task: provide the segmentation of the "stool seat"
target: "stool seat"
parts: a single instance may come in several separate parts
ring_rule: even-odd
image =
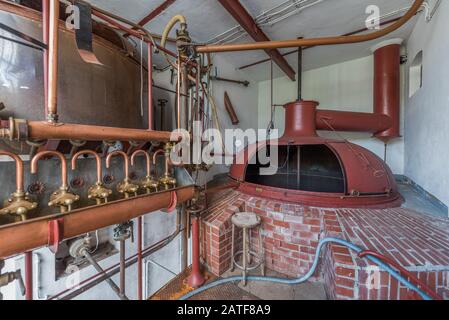
[[[243,271],[243,285],[245,286],[247,282],[246,279],[248,271],[254,270],[261,267],[262,276],[265,276],[265,268],[264,249],[262,233],[262,221],[261,217],[254,213],[246,212],[241,212],[234,214],[231,220],[232,224],[231,260],[232,264],[231,271],[233,272],[235,266]],[[243,241],[242,250],[235,252],[236,246],[235,242],[236,228],[242,229]],[[253,231],[258,233],[258,238],[259,242],[257,246],[259,252],[252,251],[251,244],[251,239]],[[242,257],[243,263],[241,266],[236,260],[237,257]],[[257,260],[257,264],[252,264],[253,257]]]
[[[261,223],[261,218],[257,215],[254,213],[244,212],[240,212],[242,213],[236,213],[232,218],[232,224],[239,228],[251,229],[256,227],[260,225]]]

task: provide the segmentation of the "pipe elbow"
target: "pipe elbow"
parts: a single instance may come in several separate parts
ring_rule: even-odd
[[[23,192],[24,190],[23,176],[24,172],[23,165],[23,161],[18,155],[5,151],[0,151],[0,155],[6,156],[9,157],[15,161],[16,171],[16,188],[18,192]]]
[[[55,151],[44,151],[39,153],[32,159],[31,164],[31,169],[30,169],[32,174],[36,174],[38,170],[38,161],[44,157],[48,156],[52,156],[56,157],[60,160],[61,164],[61,173],[62,185],[63,189],[68,187],[67,178],[67,161],[63,154],[59,152]]]

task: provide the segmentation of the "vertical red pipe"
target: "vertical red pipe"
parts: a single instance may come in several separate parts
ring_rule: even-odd
[[[373,49],[374,53],[374,113],[387,115],[393,120],[393,124],[390,129],[376,134],[375,136],[386,143],[392,139],[400,137],[400,47],[401,39],[395,39],[380,44]]]
[[[26,292],[25,299],[29,301],[33,300],[33,253],[31,252],[26,252],[25,255],[25,286]]]
[[[192,216],[192,269],[190,277],[188,279],[188,284],[193,288],[198,288],[205,283],[205,277],[201,274],[200,265],[200,243],[199,238],[200,240],[199,216],[196,214]]]
[[[43,39],[43,43],[48,46],[49,40],[49,0],[42,0],[42,25]],[[48,103],[48,56],[49,58],[48,48],[44,50],[43,55],[44,89],[44,114],[46,118],[48,111],[47,107]]]

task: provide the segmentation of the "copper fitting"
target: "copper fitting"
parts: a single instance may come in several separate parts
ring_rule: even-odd
[[[37,174],[38,168],[38,161],[44,157],[51,156],[53,156],[59,158],[61,162],[61,171],[62,187],[64,188],[68,188],[67,169],[67,162],[63,154],[59,152],[53,151],[44,151],[39,153],[32,159],[31,164],[31,173],[33,174]]]
[[[77,159],[81,156],[84,155],[92,155],[96,159],[97,171],[97,184],[101,184],[102,182],[102,170],[101,159],[99,155],[95,152],[91,150],[84,150],[79,152],[74,155],[71,162],[72,168],[72,170],[76,170]]]
[[[132,194],[137,195],[137,192],[139,188],[137,185],[133,184],[130,182],[129,173],[129,159],[127,154],[122,151],[116,151],[109,154],[106,159],[106,166],[109,170],[111,159],[115,156],[122,156],[124,159],[125,178],[123,182],[118,184],[117,187],[117,191],[120,193],[125,195],[125,198],[129,198]]]
[[[37,202],[32,202],[28,195],[24,192],[23,173],[23,163],[22,159],[18,156],[9,152],[4,151],[0,151],[0,155],[7,156],[11,158],[15,161],[16,167],[16,190],[6,202],[5,200],[4,208],[0,210],[0,215],[4,215],[9,214],[19,216],[24,222],[27,218],[27,214],[28,212],[37,208]]]
[[[151,176],[151,159],[150,155],[146,152],[142,150],[138,150],[134,152],[131,157],[131,166],[134,166],[135,162],[135,158],[139,155],[145,156],[146,158],[146,174],[147,176]]]
[[[124,160],[125,180],[129,180],[129,159],[127,154],[122,151],[114,151],[107,156],[106,161],[106,168],[110,169],[110,163],[112,158],[116,156],[121,156],[125,159]]]
[[[22,159],[18,156],[12,153],[4,151],[0,151],[0,156],[7,156],[11,158],[15,161],[16,167],[16,189],[18,193],[20,192],[24,192],[23,173],[23,163]]]
[[[77,160],[80,156],[85,155],[91,155],[95,157],[97,168],[97,181],[95,185],[89,188],[88,193],[88,199],[95,199],[98,205],[100,205],[104,199],[104,202],[108,202],[108,197],[112,195],[112,190],[104,187],[102,180],[102,168],[101,159],[99,155],[95,152],[91,150],[84,150],[75,154],[71,162],[72,166],[72,170],[76,170],[76,166]]]
[[[133,153],[131,159],[131,164],[133,167],[135,163],[135,159],[138,155],[142,155],[146,157],[146,177],[141,180],[140,182],[141,188],[145,189],[149,194],[151,191],[152,190],[157,191],[157,190],[159,186],[159,182],[154,179],[151,175],[151,159],[150,155],[146,152],[142,150],[138,150]]]
[[[72,210],[72,205],[81,198],[77,195],[69,192],[69,187],[67,181],[67,162],[63,154],[59,152],[53,151],[45,151],[39,153],[32,159],[31,164],[31,173],[36,175],[38,168],[38,161],[42,158],[48,156],[54,156],[58,158],[61,162],[61,176],[62,184],[59,190],[55,191],[51,196],[48,205],[51,207],[59,207],[62,213],[68,212]]]

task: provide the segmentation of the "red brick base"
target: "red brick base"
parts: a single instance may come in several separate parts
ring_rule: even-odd
[[[202,257],[209,271],[219,276],[228,271],[231,266],[231,218],[234,213],[246,211],[258,214],[263,220],[262,229],[266,264],[267,268],[290,277],[300,277],[309,271],[314,259],[319,240],[328,236],[336,237],[350,241],[365,249],[375,250],[392,258],[415,274],[443,297],[449,292],[449,220],[436,218],[404,209],[389,209],[383,210],[353,209],[347,210],[311,208],[298,205],[282,203],[246,195],[234,190],[228,190],[216,195],[211,204],[208,215],[202,220]],[[408,291],[386,273],[380,271],[342,246],[332,245],[324,250],[321,263],[315,279],[323,279],[329,299],[361,299],[365,300],[404,299],[417,299],[416,294]],[[241,245],[241,233],[236,238],[236,245]],[[255,240],[258,232],[254,231]],[[253,247],[256,252],[259,248]]]

